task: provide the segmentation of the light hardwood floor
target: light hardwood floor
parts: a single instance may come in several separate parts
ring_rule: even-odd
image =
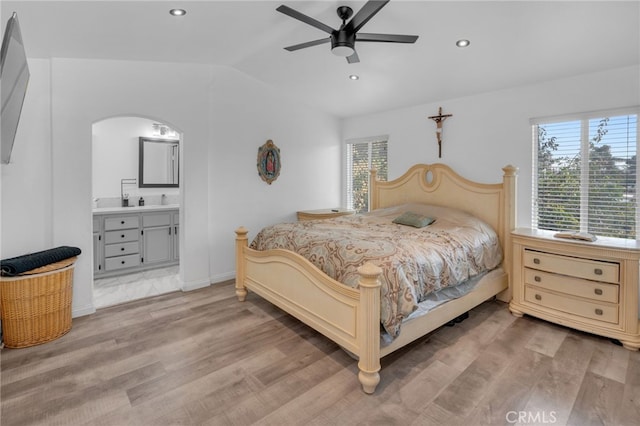
[[[251,293],[245,303],[237,302],[231,281],[188,293],[177,292],[101,310],[93,315],[75,319],[70,333],[50,343],[26,349],[3,349],[1,355],[1,425],[246,425],[250,424],[287,425],[349,425],[353,424],[408,425],[554,424],[559,425],[637,425],[640,418],[640,353],[628,351],[604,339],[528,317],[518,319],[509,314],[506,304],[491,300],[471,311],[469,319],[453,327],[445,327],[382,360],[381,382],[374,395],[365,395],[359,386],[355,361],[333,343]]]

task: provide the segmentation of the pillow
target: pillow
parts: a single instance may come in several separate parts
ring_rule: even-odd
[[[411,212],[406,212],[393,220],[393,223],[399,224],[421,228],[431,224],[436,220],[430,217],[415,213]]]

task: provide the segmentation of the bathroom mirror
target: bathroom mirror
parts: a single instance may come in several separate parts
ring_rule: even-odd
[[[178,187],[179,165],[179,141],[166,139],[157,138],[139,137],[139,175],[138,182],[140,187],[151,188]]]

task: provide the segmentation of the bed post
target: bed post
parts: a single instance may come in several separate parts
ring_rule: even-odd
[[[504,257],[503,266],[508,277],[509,283],[509,287],[504,291],[497,295],[498,299],[507,303],[511,301],[512,295],[511,283],[512,265],[511,231],[515,230],[517,205],[516,206],[517,199],[516,195],[517,187],[517,176],[518,168],[512,165],[508,165],[503,168],[504,214],[504,222],[501,231],[503,234],[503,249]]]
[[[244,301],[247,295],[247,291],[244,285],[245,275],[244,247],[248,247],[248,229],[241,227],[235,231],[236,235],[236,271],[235,292],[240,302]]]
[[[358,366],[360,371],[358,377],[365,393],[373,394],[380,380],[379,372],[380,368],[380,284],[379,279],[382,269],[371,263],[367,263],[357,269],[360,276],[359,282],[360,296],[357,331],[359,338],[358,345],[360,349]]]
[[[369,211],[377,209],[379,204],[378,192],[375,188],[377,181],[377,169],[373,168],[374,169],[370,169],[369,195]]]

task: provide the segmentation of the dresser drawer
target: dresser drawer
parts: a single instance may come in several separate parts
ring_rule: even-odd
[[[108,271],[132,267],[140,265],[140,254],[133,254],[131,255],[114,257],[105,259],[105,270]]]
[[[105,219],[105,231],[115,230],[135,228],[139,227],[139,216],[123,216],[121,217],[110,217]]]
[[[524,266],[529,268],[576,277],[604,282],[615,283],[619,283],[619,269],[620,265],[617,263],[592,260],[572,257],[540,252],[526,249],[523,255],[523,262]]]
[[[114,243],[134,241],[138,241],[139,235],[139,229],[126,229],[128,230],[112,231],[105,232],[105,243],[108,244]]]
[[[619,286],[616,284],[610,284],[582,279],[558,275],[532,269],[525,268],[524,273],[526,285],[533,285],[545,289],[591,299],[597,302],[603,301],[613,303],[618,303],[619,299]]]
[[[615,324],[619,323],[618,316],[618,305],[607,304],[587,301],[549,292],[542,289],[530,286],[525,286],[525,301],[533,304],[576,315],[583,317]]]
[[[110,257],[126,255],[139,253],[139,244],[137,240],[132,242],[111,244],[105,245],[105,257]]]

